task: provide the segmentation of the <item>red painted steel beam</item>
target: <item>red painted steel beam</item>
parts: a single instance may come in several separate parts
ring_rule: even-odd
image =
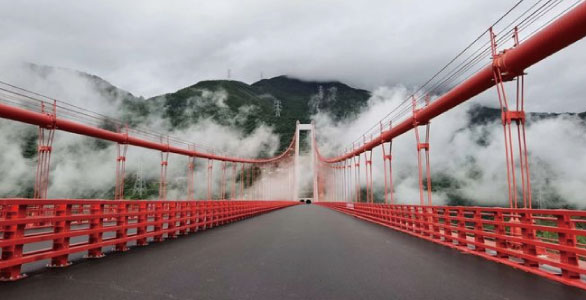
[[[507,50],[496,62],[501,66],[503,71],[512,74],[520,74],[527,68],[570,45],[586,36],[586,2],[583,2],[515,48]],[[405,133],[414,128],[414,121],[423,124],[481,93],[495,85],[493,78],[493,68],[492,63],[427,106],[420,109],[413,116],[382,133],[371,141],[352,151],[338,157],[326,158],[318,154],[320,160],[329,163],[340,162],[351,158]]]
[[[36,112],[0,103],[0,117],[3,118],[30,124],[39,126],[45,128],[55,128],[60,130],[119,143],[183,155],[223,161],[242,163],[267,163],[277,161],[284,157],[291,148],[293,141],[288,148],[279,155],[271,158],[263,159],[253,159],[224,156],[201,152],[178,147],[163,143],[154,142],[132,136],[125,133],[118,133],[68,120],[43,113]]]

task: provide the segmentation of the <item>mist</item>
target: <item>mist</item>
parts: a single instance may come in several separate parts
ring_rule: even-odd
[[[475,204],[497,206],[508,206],[504,146],[500,119],[485,123],[473,123],[468,112],[477,105],[474,100],[431,120],[430,148],[433,200],[435,204]],[[576,167],[586,163],[586,156],[579,150],[586,146],[586,135],[583,121],[575,115],[566,114],[551,118],[529,116],[527,131],[534,207],[585,207],[580,190],[586,183],[586,170]],[[113,194],[116,159],[116,144],[64,132],[57,131],[53,146],[50,183],[48,194],[50,198],[108,198]],[[155,109],[145,117],[136,117],[139,126],[201,145],[203,151],[234,154],[245,157],[256,157],[276,154],[280,139],[269,126],[261,124],[247,134],[238,125],[256,112],[253,104],[240,107],[236,117],[220,124],[209,117],[200,118],[186,126],[174,127],[160,109]],[[86,74],[66,69],[35,67],[26,64],[0,63],[3,80],[69,103],[115,118],[128,117],[122,108],[124,100],[133,96],[120,90],[103,93],[107,82],[96,81]],[[335,121],[327,111],[318,111],[311,117],[315,123],[320,152],[325,156],[333,156],[349,145],[406,98],[412,91],[405,86],[380,87],[373,92],[366,108],[350,119]],[[0,190],[3,197],[31,196],[36,164],[36,153],[30,153],[32,142],[35,146],[37,127],[0,119],[0,138],[7,142],[0,144]],[[419,203],[415,134],[407,133],[395,139],[393,145],[393,169],[394,189],[397,203]],[[129,146],[127,154],[127,180],[134,184],[139,173],[145,183],[145,198],[156,199],[160,170],[160,152]],[[168,199],[186,199],[188,157],[170,154],[168,168]],[[288,165],[281,165],[281,171],[271,170],[264,173],[244,194],[249,198],[260,183],[287,184],[291,178],[284,170]],[[373,152],[373,179],[376,199],[383,199],[384,178],[381,151],[378,146]],[[195,179],[195,197],[202,200],[207,194],[207,160],[196,158]],[[198,105],[213,103],[220,110],[225,109],[226,91],[204,91],[198,98],[188,99],[195,105],[189,110],[197,110]],[[300,194],[311,190],[312,177],[309,153],[301,153]],[[213,197],[218,199],[221,177],[221,162],[214,162],[212,172]],[[281,189],[272,192],[271,196],[282,198],[290,196],[290,191]],[[479,96],[483,105],[496,96],[488,91]],[[231,165],[227,165],[227,179],[231,182]],[[127,195],[136,191],[127,186]],[[135,101],[146,101],[135,97]],[[363,176],[360,184],[365,185]]]
[[[56,130],[53,146],[48,194],[48,198],[105,198],[112,197],[115,181],[116,158],[117,144]],[[123,101],[133,96],[121,90],[107,90],[109,83],[95,80],[92,76],[71,70],[16,63],[0,63],[0,80],[46,95],[53,99],[66,102],[116,119],[130,117],[123,107]],[[234,125],[248,114],[254,113],[254,105],[242,107],[236,118],[226,125],[219,124],[210,118],[203,118],[175,130],[169,120],[160,113],[152,113],[145,117],[137,116],[139,127],[195,143],[201,152],[236,153],[243,157],[256,157],[276,154],[280,138],[274,134],[271,127],[261,124],[248,134]],[[0,196],[5,197],[31,197],[36,167],[36,145],[37,127],[8,120],[0,120],[0,152]],[[136,147],[128,146],[126,165],[127,180],[135,181],[139,172],[145,184],[147,198],[156,198],[160,172],[160,152]],[[169,153],[168,178],[168,199],[185,199],[187,195],[187,157]],[[207,160],[197,158],[195,170],[195,199],[203,199],[207,194]],[[221,105],[228,95],[222,91],[216,92],[204,91],[200,100]],[[221,179],[221,162],[214,162],[212,168],[214,197],[219,197],[219,187]],[[134,192],[127,187],[126,194]],[[139,97],[132,101],[145,101]],[[231,166],[226,172],[230,176]]]
[[[469,111],[477,104],[472,100],[432,120],[430,133],[430,156],[432,180],[433,204],[469,204],[499,206],[508,206],[508,202],[504,140],[500,119],[484,124],[478,124],[470,120]],[[532,185],[533,207],[586,207],[582,192],[586,182],[586,169],[579,167],[586,163],[586,156],[582,150],[586,145],[586,134],[584,122],[576,115],[566,114],[551,118],[540,118],[529,115],[527,123],[527,138]],[[319,112],[312,117],[317,127],[319,148],[323,156],[330,157],[338,154],[411,94],[410,90],[402,86],[376,88],[364,110],[354,119],[335,122],[327,112]],[[415,133],[411,131],[394,139],[392,157],[395,198],[398,203],[419,204],[416,142]],[[381,202],[384,198],[384,174],[382,152],[378,146],[373,152],[373,177],[375,197]],[[362,163],[361,184],[365,187],[364,163]],[[483,99],[490,98],[490,90],[481,95]]]

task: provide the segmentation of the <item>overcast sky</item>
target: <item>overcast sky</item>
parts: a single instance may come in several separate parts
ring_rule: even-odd
[[[25,61],[80,70],[100,76],[114,84],[135,94],[147,97],[176,90],[201,80],[227,78],[227,70],[231,69],[232,78],[250,83],[258,80],[262,71],[265,78],[286,74],[305,79],[340,80],[353,86],[372,90],[378,87],[401,84],[412,87],[425,81],[514,4],[513,0],[453,1],[421,0],[330,1],[326,0],[300,1],[253,0],[215,1],[16,1],[0,0],[0,59],[6,61]],[[585,111],[586,42],[581,41],[528,71],[528,111]]]

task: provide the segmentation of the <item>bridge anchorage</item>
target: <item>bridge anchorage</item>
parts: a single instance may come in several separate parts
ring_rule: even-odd
[[[450,276],[458,285],[464,282],[481,291],[482,286],[466,279],[491,275],[492,288],[516,289],[515,283],[499,277],[501,272],[532,286],[528,294],[547,290],[552,295],[582,295],[586,287],[586,210],[533,209],[528,146],[525,130],[525,70],[586,36],[586,2],[581,2],[522,41],[519,37],[523,26],[497,32],[490,27],[486,48],[454,72],[479,62],[482,53],[491,56],[491,62],[439,94],[441,84],[414,92],[393,112],[337,155],[322,150],[327,136],[321,136],[319,126],[297,122],[289,145],[280,153],[271,157],[246,157],[218,152],[182,139],[129,126],[122,122],[7,84],[0,86],[0,118],[38,127],[38,148],[33,198],[0,198],[0,281],[17,281],[25,277],[25,269],[40,262],[54,268],[66,268],[83,257],[101,261],[85,268],[121,267],[107,262],[125,259],[132,267],[144,264],[132,252],[140,252],[154,261],[181,253],[189,263],[205,269],[203,262],[217,263],[219,253],[228,256],[226,265],[207,266],[209,273],[195,283],[217,281],[212,272],[221,268],[225,282],[244,282],[247,287],[258,285],[253,279],[285,289],[282,282],[296,287],[301,273],[309,278],[331,275],[340,281],[320,283],[319,289],[342,290],[360,290],[361,285],[409,294],[422,288],[395,276],[400,272],[414,281],[424,277],[435,288],[428,298],[442,294]],[[492,87],[497,88],[504,138],[508,207],[458,206],[438,205],[438,197],[432,199],[433,191],[430,155],[431,121]],[[54,143],[60,143],[58,130],[117,144],[113,177],[114,199],[53,199],[49,197],[51,161]],[[158,196],[156,200],[129,200],[125,194],[126,161],[134,158],[126,152],[134,147],[159,152]],[[396,172],[396,138],[412,131],[415,138],[415,145],[418,199],[405,200],[398,197],[393,183],[393,166]],[[181,163],[186,181],[178,200],[169,190],[168,168],[178,156],[187,160]],[[181,260],[167,262],[178,269],[165,269],[153,278],[175,282],[183,280],[170,275],[194,270]],[[308,132],[310,171],[303,169],[300,150],[301,132]],[[153,246],[105,259],[105,255],[175,239],[166,248]],[[198,240],[177,238],[221,227],[213,234],[198,234]],[[432,270],[429,261],[447,263],[434,265],[449,270],[449,276],[437,276],[444,269]],[[382,163],[383,181],[379,188],[375,171]],[[306,181],[311,183],[311,197],[300,193]],[[264,217],[234,226],[223,226],[260,215]],[[512,38],[513,47],[498,52]],[[208,249],[196,243],[201,240],[210,241]],[[219,238],[223,234],[230,238],[231,244]],[[246,270],[246,276],[232,276],[242,270]],[[450,81],[454,75],[448,74],[441,82]],[[452,249],[469,255],[453,255]],[[374,269],[384,275],[373,277]],[[515,268],[537,276],[516,272]],[[3,285],[14,288],[18,283]],[[471,255],[485,260],[472,260]],[[395,259],[403,254],[407,259]]]

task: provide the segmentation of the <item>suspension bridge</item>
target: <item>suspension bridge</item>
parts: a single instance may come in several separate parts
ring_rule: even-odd
[[[536,208],[532,207],[529,149],[525,133],[525,70],[575,43],[586,35],[586,3],[579,1],[523,37],[524,29],[550,6],[535,5],[499,31],[492,27],[477,41],[483,45],[459,62],[437,74],[380,122],[335,156],[320,152],[320,131],[312,124],[298,124],[288,147],[275,157],[253,158],[218,151],[181,139],[129,126],[125,123],[7,83],[0,87],[0,117],[38,127],[38,155],[33,198],[0,198],[0,281],[0,294],[6,299],[19,298],[50,299],[58,297],[171,299],[230,298],[256,299],[299,298],[337,299],[354,298],[417,299],[421,298],[496,299],[585,299],[586,290],[586,211]],[[501,207],[455,206],[434,205],[432,194],[430,150],[430,121],[489,89],[500,102],[505,151],[508,202]],[[59,142],[58,130],[117,144],[113,199],[49,199],[52,144]],[[159,200],[126,200],[124,187],[128,146],[160,152]],[[393,139],[405,134],[415,135],[419,192],[418,204],[404,204],[396,199],[393,184]],[[183,157],[187,181],[184,199],[167,200],[169,155]],[[300,131],[309,131],[311,171],[300,169]],[[301,172],[312,174],[312,206],[300,203]],[[372,171],[374,163],[384,165],[384,199],[375,197]],[[196,199],[195,182],[206,181],[205,199]],[[195,169],[205,167],[205,178],[196,178]],[[373,158],[374,149],[381,149],[382,155]],[[491,63],[485,66],[481,59],[491,57]],[[212,178],[220,176],[219,184]]]

